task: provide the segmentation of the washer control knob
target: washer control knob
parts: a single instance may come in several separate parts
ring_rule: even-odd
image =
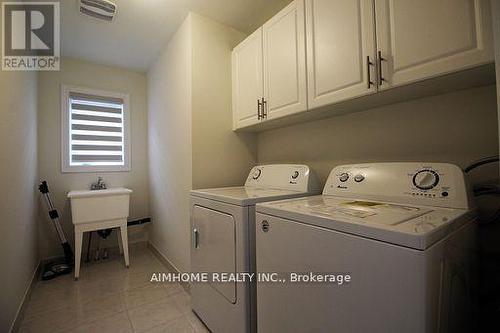
[[[293,179],[297,179],[299,175],[299,172],[298,171],[294,171],[291,177]]]
[[[260,176],[262,172],[261,169],[256,169],[253,174],[252,178],[255,180],[257,180]]]
[[[427,169],[423,170],[421,170],[416,173],[413,177],[413,183],[418,189],[425,190],[429,190],[435,187],[439,182],[439,176],[435,171]]]
[[[346,182],[349,178],[349,174],[347,173],[342,173],[341,175],[340,173],[339,180],[342,182]]]
[[[360,183],[358,182],[362,182],[365,178],[364,175],[360,174],[358,174],[354,176],[354,181]]]

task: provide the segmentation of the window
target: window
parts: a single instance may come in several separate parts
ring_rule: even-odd
[[[99,91],[67,86],[62,86],[62,172],[91,172],[130,171],[129,108],[129,95]]]

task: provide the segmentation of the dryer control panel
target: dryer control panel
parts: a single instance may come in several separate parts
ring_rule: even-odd
[[[466,209],[470,208],[469,194],[462,170],[455,165],[443,163],[409,162],[397,162],[395,163],[376,163],[345,165],[336,167],[332,170],[324,187],[323,194],[339,196],[409,204],[427,205],[451,208],[461,208]]]
[[[250,172],[245,183],[245,187],[255,187],[271,189],[275,189],[294,190],[304,192],[320,192],[320,187],[319,187],[315,176],[308,166],[304,165],[280,164],[272,164],[268,165],[261,165],[253,167]]]

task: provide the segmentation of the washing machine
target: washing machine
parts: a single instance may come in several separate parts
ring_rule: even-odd
[[[195,190],[191,191],[191,224],[192,230],[191,269],[193,273],[207,273],[211,275],[208,282],[199,281],[191,284],[192,309],[212,332],[254,332],[256,323],[255,314],[255,280],[247,275],[246,281],[230,281],[212,278],[215,274],[255,273],[255,203],[319,194],[321,191],[311,170],[306,165],[263,165],[252,168],[247,178],[244,186]]]
[[[471,332],[475,300],[474,294],[476,258],[476,215],[470,201],[463,172],[455,165],[439,163],[375,163],[338,166],[331,171],[322,195],[256,204],[256,268],[258,274],[279,273],[278,283],[258,281],[257,285],[258,333],[299,332]]]

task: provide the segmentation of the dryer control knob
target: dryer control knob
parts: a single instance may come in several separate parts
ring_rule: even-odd
[[[263,232],[268,232],[270,227],[269,222],[267,220],[263,220],[261,223],[261,228]]]
[[[341,175],[340,173],[339,180],[342,182],[346,182],[349,178],[349,174],[347,173],[342,173]]]
[[[355,182],[359,182],[358,183],[363,181],[365,179],[364,175],[360,174],[358,174],[354,176],[354,177]]]
[[[261,169],[256,169],[253,174],[252,178],[255,180],[259,178],[262,172]]]
[[[439,182],[439,176],[435,171],[426,169],[427,170],[421,170],[416,173],[413,177],[413,184],[418,188],[422,190],[429,190],[435,187]]]

